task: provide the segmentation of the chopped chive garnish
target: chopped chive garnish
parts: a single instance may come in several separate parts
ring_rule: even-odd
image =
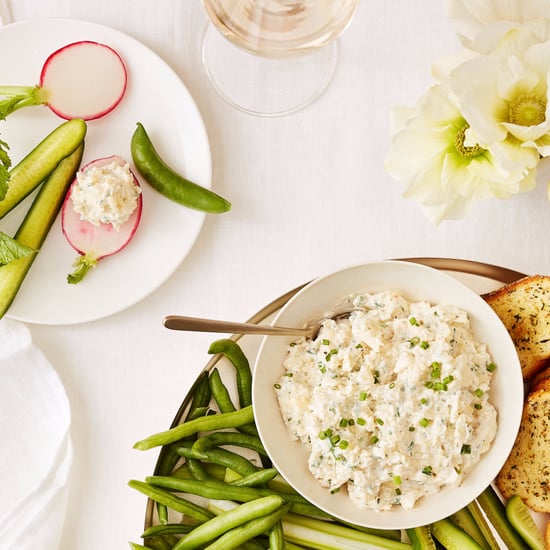
[[[379,440],[380,439],[376,436],[372,436],[370,439],[370,443],[372,444],[376,444]]]
[[[398,475],[394,475],[393,477],[393,481],[395,485],[401,485],[402,481],[400,476]]]
[[[361,401],[365,401],[367,397],[367,393],[363,391],[361,393],[360,391],[359,400]]]
[[[395,388],[396,385],[395,382],[393,382],[389,384],[389,388],[391,389]]]
[[[431,421],[428,419],[424,417],[419,422],[419,424],[423,427],[427,427],[430,423]]]
[[[430,376],[433,378],[439,378],[441,375],[441,363],[437,362],[433,362],[431,365],[431,371]]]
[[[482,408],[482,404],[478,403],[474,404],[474,409],[479,410],[483,409]]]
[[[348,420],[344,418],[342,418],[339,423],[340,427],[346,427],[348,424]]]
[[[454,379],[453,375],[449,375],[443,379],[443,383],[446,384],[447,384],[451,383]]]
[[[275,383],[274,386],[275,389],[281,389],[281,384],[277,383]]]
[[[366,423],[365,419],[363,418],[357,418],[356,423],[361,426],[364,426]]]
[[[408,432],[413,432],[415,431],[415,427],[414,426],[410,426],[408,430],[410,431]]]
[[[480,398],[484,395],[484,391],[480,388],[477,388],[474,392],[474,393],[476,397]]]
[[[395,494],[399,496],[402,494],[401,490],[398,486],[395,490]]]
[[[344,450],[345,449],[349,446],[349,442],[345,440],[341,440],[338,445],[340,449]]]
[[[424,384],[426,388],[431,389],[434,387],[434,383],[432,381],[428,381]]]
[[[463,444],[461,448],[461,454],[471,454],[471,445],[467,444]]]
[[[433,388],[437,391],[447,391],[447,389],[448,389],[446,384],[442,382],[435,382]]]
[[[330,343],[331,342],[327,339],[323,339],[322,341],[322,345],[327,345],[327,347]]]
[[[347,420],[349,426],[354,426],[355,424],[355,420],[351,418]]]
[[[420,344],[421,349],[425,349],[424,350],[428,349],[430,345],[429,344],[427,341],[422,341]]]
[[[410,325],[413,326],[419,326],[419,324],[416,318],[415,317],[411,317],[409,320]]]
[[[411,348],[414,347],[420,343],[420,338],[418,337],[414,337],[408,340],[408,341]]]
[[[424,405],[428,403],[428,399],[423,397],[423,398],[420,399],[420,403]]]
[[[381,426],[384,425],[384,421],[380,418],[378,416],[375,420],[377,424]]]
[[[337,434],[330,437],[330,440],[333,445],[337,445],[340,441],[341,439],[339,435]]]
[[[495,363],[491,362],[486,365],[486,369],[490,372],[494,372],[496,369],[497,368]]]
[[[427,466],[422,469],[422,473],[426,475],[432,475],[433,473],[433,471],[432,466]]]

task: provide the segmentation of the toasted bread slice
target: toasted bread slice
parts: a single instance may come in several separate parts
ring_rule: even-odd
[[[515,345],[519,358],[524,379],[529,380],[545,367],[550,357],[550,276],[536,275],[522,278],[514,282],[482,296],[498,315],[507,329]]]
[[[550,378],[542,378],[532,389],[528,394],[524,408],[519,431],[512,450],[505,464],[496,479],[497,487],[505,498],[509,498],[515,494],[519,495],[529,508],[534,511],[550,513]]]

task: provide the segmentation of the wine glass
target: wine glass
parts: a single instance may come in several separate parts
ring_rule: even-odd
[[[336,66],[338,38],[351,21],[360,0],[203,0],[203,4],[212,24],[208,25],[203,38],[202,51],[203,64],[216,91],[231,105],[250,114],[265,116],[279,116],[297,111],[317,98],[325,89],[331,80]]]

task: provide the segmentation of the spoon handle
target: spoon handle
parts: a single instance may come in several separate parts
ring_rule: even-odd
[[[165,327],[174,330],[204,332],[214,332],[244,334],[278,335],[301,336],[308,335],[309,329],[289,328],[255,324],[223,321],[190,317],[175,315],[165,316],[163,323]]]

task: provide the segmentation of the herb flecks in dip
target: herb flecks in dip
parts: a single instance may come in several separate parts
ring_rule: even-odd
[[[308,468],[322,485],[333,492],[345,487],[353,503],[362,509],[387,510],[396,504],[410,510],[420,498],[439,492],[443,487],[459,485],[489,448],[496,432],[496,411],[489,400],[490,383],[495,366],[484,344],[475,340],[466,312],[452,305],[434,305],[424,302],[410,302],[398,292],[356,295],[352,302],[361,308],[346,319],[325,321],[315,340],[301,339],[290,345],[284,364],[286,371],[275,386],[282,415],[293,439],[300,440],[309,450]]]

